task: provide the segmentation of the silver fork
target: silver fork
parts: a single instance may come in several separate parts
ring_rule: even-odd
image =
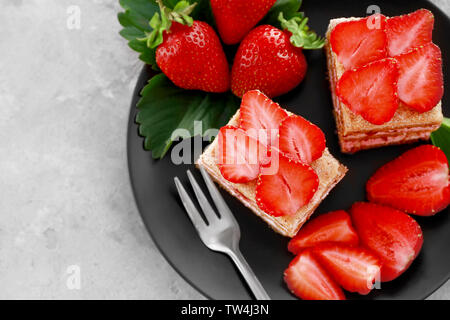
[[[246,261],[239,249],[240,231],[239,226],[232,213],[217,189],[207,172],[201,167],[201,173],[217,209],[218,215],[214,210],[201,189],[191,172],[188,169],[187,174],[201,208],[208,223],[206,223],[196,208],[193,202],[180,181],[177,176],[174,179],[177,189],[184,206],[203,243],[211,250],[227,254],[234,262],[249,286],[257,300],[270,300],[270,298]]]

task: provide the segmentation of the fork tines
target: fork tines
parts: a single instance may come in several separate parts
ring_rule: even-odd
[[[188,177],[197,199],[204,214],[206,221],[206,225],[211,225],[221,220],[223,220],[229,223],[237,224],[231,212],[217,188],[207,172],[202,167],[200,170],[206,185],[210,193],[212,199],[218,212],[215,211],[209,202],[190,170],[187,170]],[[192,222],[197,229],[205,227],[205,223],[196,207],[178,177],[175,177],[174,180],[179,194],[183,204]]]

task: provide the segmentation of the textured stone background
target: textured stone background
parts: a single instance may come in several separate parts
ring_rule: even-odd
[[[118,34],[120,27],[115,16],[120,9],[117,0],[2,0],[0,14],[0,202],[0,298],[16,299],[23,298],[105,299],[109,298],[162,299],[204,298],[177,275],[159,253],[143,226],[134,202],[129,183],[126,158],[126,132],[130,98],[142,64]],[[81,7],[81,30],[68,30],[66,26],[67,10],[72,4]],[[69,290],[66,284],[68,277],[67,269],[73,265],[81,267],[81,290]],[[437,299],[450,299],[449,282],[431,297]],[[434,0],[438,5],[450,15],[450,0]]]

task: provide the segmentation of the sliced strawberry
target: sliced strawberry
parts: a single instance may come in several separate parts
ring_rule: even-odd
[[[313,253],[321,264],[336,281],[346,290],[352,292],[357,292],[363,295],[368,294],[372,289],[375,282],[380,280],[381,261],[372,253],[367,249],[356,247],[351,247],[339,244],[324,244],[313,249]]]
[[[432,41],[432,32],[434,25],[434,15],[428,10],[424,9],[420,9],[412,13],[405,15],[389,18],[386,24],[386,29],[388,48],[388,54],[393,57],[407,52],[412,49],[428,44]]]
[[[386,49],[387,43],[385,31],[384,32],[386,18],[381,15],[377,15],[366,18],[352,21],[339,23],[331,32],[330,37],[331,48],[337,55],[338,60],[344,67],[347,70],[360,67],[370,62],[381,59],[386,57]]]
[[[244,129],[251,136],[259,139],[260,142],[266,145],[275,145],[280,124],[288,115],[278,104],[274,102],[258,90],[252,90],[243,95],[240,110],[240,128]]]
[[[324,134],[320,128],[301,117],[296,115],[292,115],[285,119],[281,124],[279,128],[279,149],[289,157],[299,162],[309,164],[321,157],[326,146],[325,138]]]
[[[398,158],[386,164],[376,171],[374,175],[370,178],[366,186],[368,199],[370,201],[390,206],[416,215],[427,216],[433,215],[447,207],[450,201],[449,169],[447,159],[444,153],[437,147],[430,145],[424,145],[410,150],[403,154]]]
[[[260,165],[265,156],[266,148],[256,140],[246,135],[244,130],[231,126],[225,126],[220,129],[218,136],[218,151],[216,155],[217,164],[224,178],[233,183],[243,183],[256,179],[260,171]]]
[[[284,273],[284,280],[291,292],[298,297],[304,300],[345,300],[344,293],[340,287],[318,262],[310,250],[305,250],[293,259]]]
[[[381,282],[390,281],[396,278],[404,272],[409,267],[420,251],[423,243],[423,237],[421,229],[417,222],[407,214],[398,210],[376,204],[359,202],[353,205],[350,210],[353,222],[360,238],[362,245],[368,248],[380,258],[382,262],[381,275]]]
[[[258,178],[256,189],[256,202],[260,209],[273,216],[282,216],[295,214],[301,207],[309,203],[316,191],[319,185],[319,180],[317,175],[313,169],[308,165],[297,162],[285,156],[280,153],[272,152],[272,157],[271,166],[274,170],[269,174],[261,174]]]
[[[420,112],[425,112],[434,108],[442,98],[444,90],[443,83],[442,61],[440,48],[432,43],[430,43],[422,47],[413,50],[408,53],[395,57],[399,64],[400,70],[400,74],[398,82],[398,93],[400,100],[410,107]]]
[[[346,71],[339,80],[336,89],[336,93],[342,102],[351,110],[355,113],[360,115],[366,120],[374,124],[379,125],[391,120],[397,110],[399,101],[397,93],[398,69],[397,62],[391,58],[376,61],[357,69]]]
[[[296,236],[292,238],[288,245],[288,250],[294,254],[300,253],[304,248],[316,246],[321,243],[332,242],[337,242],[349,245],[357,245],[359,241],[358,236],[353,227],[351,221],[349,214],[343,210],[339,210],[318,216],[309,222],[303,227],[300,230]]]

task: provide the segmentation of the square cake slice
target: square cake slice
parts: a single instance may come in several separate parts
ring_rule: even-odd
[[[332,156],[326,148],[321,157],[313,162],[311,166],[315,171],[319,179],[319,186],[313,197],[308,204],[302,207],[293,215],[276,217],[269,214],[260,209],[255,198],[256,180],[245,183],[233,183],[225,179],[220,172],[216,155],[218,151],[218,139],[216,138],[205,150],[198,160],[196,164],[206,169],[207,171],[218,184],[232,195],[238,199],[247,207],[263,220],[275,231],[287,237],[292,237],[296,235],[298,231],[337,183],[342,179],[348,169]],[[228,123],[231,126],[239,126],[240,111],[238,110]]]
[[[421,113],[410,108],[400,102],[399,106],[391,120],[383,124],[379,125],[373,124],[367,121],[361,116],[351,111],[339,98],[336,94],[336,87],[339,80],[345,71],[343,66],[338,60],[336,53],[332,51],[330,40],[330,35],[333,29],[339,24],[343,22],[359,20],[363,18],[338,18],[330,21],[326,37],[327,40],[325,46],[330,85],[334,107],[333,112],[336,122],[337,130],[341,151],[345,153],[354,153],[360,150],[398,144],[412,143],[421,140],[428,140],[431,133],[439,128],[443,119],[441,101],[431,110]]]

